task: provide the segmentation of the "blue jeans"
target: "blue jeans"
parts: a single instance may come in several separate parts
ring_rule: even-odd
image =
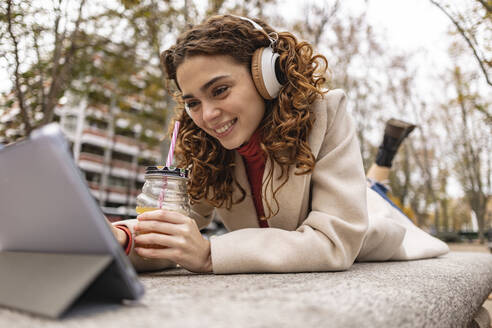
[[[402,213],[406,218],[406,216],[400,208],[389,199],[387,195],[388,189],[382,184],[378,182],[371,180],[369,180],[371,184],[371,186],[370,188],[376,192],[391,205]]]

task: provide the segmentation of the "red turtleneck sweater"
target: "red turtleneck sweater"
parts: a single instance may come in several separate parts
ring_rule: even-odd
[[[266,159],[260,147],[260,133],[258,129],[252,136],[248,143],[238,148],[237,150],[244,160],[246,171],[250,185],[259,225],[263,228],[268,228],[268,220],[260,219],[265,217],[262,201],[262,180],[265,167]]]

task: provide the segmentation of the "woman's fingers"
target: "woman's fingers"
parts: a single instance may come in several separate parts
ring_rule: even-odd
[[[168,248],[156,249],[158,248],[145,248],[137,247],[139,248],[135,248],[135,250],[139,256],[146,258],[161,259],[171,260],[172,261],[177,263],[178,262],[177,251],[176,249]]]
[[[169,235],[175,235],[179,234],[181,230],[179,225],[171,223],[160,221],[150,221],[142,220],[144,221],[139,221],[135,227],[135,231],[140,234],[148,232],[157,232]]]
[[[142,234],[135,237],[136,246],[141,245],[157,245],[172,248],[179,248],[183,246],[184,242],[182,239],[183,238],[158,233],[145,233],[147,234]]]
[[[152,220],[163,221],[176,224],[180,224],[185,223],[191,219],[185,215],[175,211],[171,211],[159,209],[159,210],[145,212],[137,216],[138,221],[145,221]]]
[[[145,258],[166,259],[174,262],[191,271],[198,272],[212,272],[212,266],[210,252],[210,244],[201,234],[195,221],[187,216],[177,212],[162,210],[146,212],[137,217],[138,221],[135,230],[138,234],[135,238],[136,245],[135,250],[138,255]]]

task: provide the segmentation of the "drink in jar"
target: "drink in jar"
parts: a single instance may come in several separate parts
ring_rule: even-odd
[[[142,192],[136,197],[136,211],[138,214],[159,209],[162,209],[179,212],[185,215],[189,216],[190,212],[189,200],[187,190],[188,170],[184,169],[160,166],[150,166],[146,168],[144,179],[144,184],[142,188]],[[145,245],[138,245],[144,247]],[[148,247],[152,245],[146,245]]]

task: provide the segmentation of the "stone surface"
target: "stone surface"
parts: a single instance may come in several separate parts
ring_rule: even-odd
[[[349,271],[340,272],[281,274],[199,275],[178,269],[141,275],[141,279],[146,288],[146,295],[137,303],[124,305],[102,306],[72,313],[60,320],[51,320],[0,307],[0,327],[223,327],[425,327],[466,327],[492,290],[492,254],[453,252],[439,258],[407,262],[355,263]]]

